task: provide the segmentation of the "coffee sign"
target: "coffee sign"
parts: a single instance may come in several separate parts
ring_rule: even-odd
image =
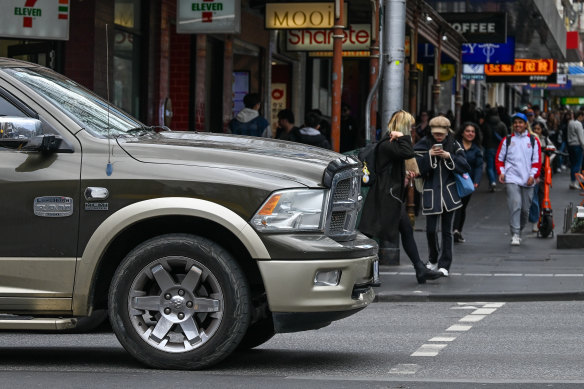
[[[440,15],[449,23],[452,28],[464,36],[469,43],[505,43],[507,35],[507,17],[506,13],[487,12],[475,13],[441,13]]]

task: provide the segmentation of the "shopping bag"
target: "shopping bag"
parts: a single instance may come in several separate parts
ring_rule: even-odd
[[[456,185],[457,191],[460,197],[465,197],[471,194],[474,190],[474,184],[469,174],[467,173],[460,174],[454,173],[456,181]]]

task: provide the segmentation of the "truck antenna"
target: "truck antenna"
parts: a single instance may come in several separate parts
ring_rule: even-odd
[[[105,27],[106,33],[106,80],[107,102],[107,120],[108,142],[108,162],[106,166],[106,172],[107,176],[111,176],[113,172],[113,165],[111,162],[111,156],[112,152],[111,145],[111,139],[110,116],[110,102],[109,69],[109,43],[108,36],[109,38],[108,29],[108,25],[107,22]]]

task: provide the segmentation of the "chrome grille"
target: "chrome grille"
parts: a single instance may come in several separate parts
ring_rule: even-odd
[[[357,233],[355,225],[359,211],[362,205],[362,198],[360,194],[361,182],[358,168],[349,168],[336,173],[332,180],[330,199],[328,207],[327,218],[325,226],[325,231],[326,235],[338,241],[344,241],[354,239]]]

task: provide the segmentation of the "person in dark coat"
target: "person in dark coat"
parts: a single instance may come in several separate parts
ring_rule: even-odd
[[[398,235],[401,234],[402,244],[415,269],[418,283],[425,283],[428,279],[432,280],[441,277],[441,273],[426,268],[420,257],[414,238],[413,230],[408,217],[403,200],[405,196],[405,179],[413,179],[414,173],[405,169],[405,161],[410,159],[415,162],[411,138],[409,134],[415,121],[411,114],[401,110],[393,114],[388,126],[388,130],[379,142],[376,151],[376,164],[375,168],[377,180],[370,189],[365,201],[359,226],[359,230],[370,237],[376,237],[381,241],[398,242]]]
[[[489,181],[489,189],[492,193],[495,191],[497,179],[497,175],[495,169],[495,157],[500,141],[508,135],[508,130],[506,125],[501,120],[499,116],[499,110],[495,107],[491,107],[487,112],[485,121],[482,127],[483,143],[487,165],[486,169]]]
[[[414,147],[421,176],[424,180],[422,199],[422,212],[426,217],[426,233],[429,251],[429,259],[428,268],[442,272],[444,276],[448,276],[452,260],[452,249],[453,241],[452,232],[454,212],[463,205],[457,191],[456,186],[455,172],[460,174],[470,172],[470,167],[466,160],[462,146],[455,140],[450,130],[450,122],[446,117],[438,116],[430,120],[431,135],[423,138]],[[438,219],[441,219],[442,243],[442,250],[440,254],[438,239]]]
[[[465,122],[456,133],[455,138],[462,146],[464,150],[466,159],[471,168],[470,175],[476,191],[478,187],[482,176],[483,165],[484,163],[483,158],[481,134],[478,124],[471,122]],[[462,207],[455,211],[453,235],[455,243],[464,243],[465,239],[463,238],[462,233],[466,215],[466,210],[472,194],[462,198]]]

